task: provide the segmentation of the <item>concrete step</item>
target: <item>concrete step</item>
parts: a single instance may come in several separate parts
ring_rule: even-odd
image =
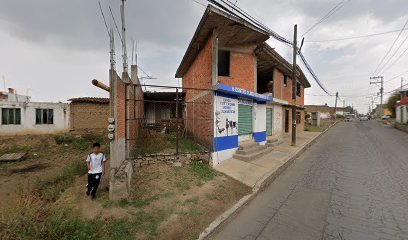
[[[238,150],[247,150],[258,147],[259,145],[260,144],[255,142],[251,142],[249,143],[240,143],[238,147]]]
[[[280,140],[269,142],[269,139],[266,144],[267,147],[275,147],[282,144],[283,142],[283,140]]]
[[[270,143],[278,142],[280,140],[277,138],[273,139],[268,139],[267,142]]]
[[[258,151],[261,151],[267,148],[267,146],[265,145],[257,145],[256,147],[252,147],[248,149],[249,148],[245,149],[241,149],[243,150],[238,149],[236,152],[236,154],[245,155],[251,154]]]
[[[245,155],[239,154],[235,154],[234,153],[233,158],[243,161],[247,162],[251,162],[251,161],[260,157],[272,151],[272,149],[270,148],[263,148],[265,149],[254,152],[250,154]]]

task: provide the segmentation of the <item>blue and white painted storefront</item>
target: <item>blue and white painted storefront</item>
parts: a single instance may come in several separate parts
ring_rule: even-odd
[[[215,166],[227,159],[231,158],[238,148],[239,142],[251,140],[260,144],[265,144],[267,139],[266,119],[267,107],[266,103],[272,101],[272,97],[263,95],[223,84],[218,84],[214,96],[214,141],[213,164]]]

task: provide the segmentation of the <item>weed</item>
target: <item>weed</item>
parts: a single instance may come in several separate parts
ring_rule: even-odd
[[[182,179],[177,181],[176,180],[175,187],[178,188],[180,190],[186,190],[190,189],[190,182],[186,179]]]
[[[188,215],[193,218],[200,216],[202,213],[198,208],[194,206],[195,207],[190,208]]]
[[[213,179],[217,174],[212,168],[207,164],[199,162],[192,162],[189,166],[189,170],[196,176],[204,180],[208,181]]]
[[[109,239],[116,240],[116,239],[125,240],[129,240],[133,239],[132,229],[132,225],[128,223],[129,222],[124,219],[114,219],[110,220],[107,226],[107,228]]]

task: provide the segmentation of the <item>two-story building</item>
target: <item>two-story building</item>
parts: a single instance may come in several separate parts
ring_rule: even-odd
[[[197,104],[186,104],[185,115],[194,117],[187,118],[186,127],[187,133],[192,134],[202,144],[208,147],[213,153],[213,165],[217,165],[224,160],[231,158],[243,141],[251,141],[264,145],[269,138],[279,138],[291,132],[291,109],[292,84],[297,85],[296,100],[298,111],[296,118],[299,130],[303,130],[304,120],[304,89],[311,86],[301,70],[297,67],[297,81],[293,83],[292,78],[292,65],[282,57],[264,41],[270,39],[267,33],[244,20],[212,6],[208,6],[189,45],[176,74],[176,78],[182,78],[183,86],[185,93],[185,103],[199,103]],[[214,119],[210,123],[209,119]]]

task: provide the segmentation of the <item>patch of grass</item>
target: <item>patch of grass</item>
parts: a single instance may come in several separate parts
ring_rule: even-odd
[[[189,166],[189,170],[196,176],[203,180],[208,181],[214,179],[215,176],[217,176],[217,174],[208,164],[197,162],[192,162]]]
[[[190,187],[190,183],[188,179],[179,179],[181,180],[177,180],[175,184],[176,185],[174,186],[180,190],[186,190],[190,189],[191,185]]]
[[[39,182],[38,185],[38,189],[40,193],[41,197],[48,201],[55,201],[60,195],[62,193],[68,188],[72,186],[76,177],[82,175],[86,174],[86,169],[82,161],[78,160],[73,162],[69,165],[63,169],[62,173],[58,176],[45,181]]]
[[[89,133],[89,134],[80,135],[64,134],[55,135],[54,137],[54,141],[59,145],[64,144],[71,144],[78,150],[83,151],[87,149],[91,148],[92,144],[96,142],[98,142],[102,144],[104,143],[104,139],[102,134]]]
[[[107,230],[109,239],[116,240],[116,239],[125,240],[130,240],[134,239],[132,235],[133,235],[133,233],[132,224],[128,224],[130,223],[124,219],[113,219],[108,222],[107,226]]]
[[[99,224],[92,221],[85,221],[81,219],[77,216],[70,216],[66,214],[60,214],[53,215],[46,221],[44,233],[41,234],[46,236],[42,239],[59,239],[63,240],[80,239],[101,239],[102,237],[100,233],[101,231],[98,226]]]
[[[195,218],[203,214],[202,213],[196,206],[194,206],[190,208],[189,211],[188,215],[193,218]]]

